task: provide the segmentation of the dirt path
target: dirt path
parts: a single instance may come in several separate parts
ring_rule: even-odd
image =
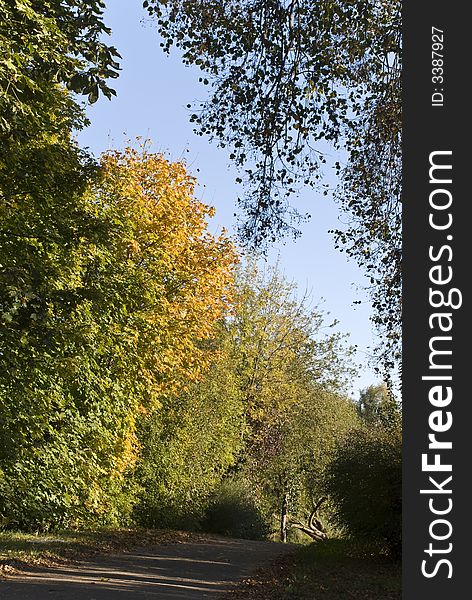
[[[226,592],[239,580],[247,576],[255,569],[281,554],[292,551],[293,546],[274,543],[218,538],[210,538],[205,541],[159,545],[138,549],[118,555],[103,555],[84,563],[47,569],[35,570],[0,581],[0,600],[124,600],[143,599],[176,600],[198,600],[208,598],[216,600]]]

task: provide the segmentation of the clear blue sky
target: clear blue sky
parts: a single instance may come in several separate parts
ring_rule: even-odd
[[[216,231],[223,226],[233,232],[235,228],[236,197],[241,193],[234,181],[236,175],[226,152],[204,138],[194,134],[186,104],[205,98],[206,88],[198,83],[200,71],[184,66],[175,52],[169,59],[160,48],[158,35],[142,7],[142,0],[109,0],[104,22],[112,28],[111,43],[116,46],[123,58],[121,76],[113,82],[118,95],[111,102],[103,98],[87,110],[92,125],[78,135],[80,144],[89,147],[96,156],[108,148],[122,148],[128,140],[140,136],[151,139],[155,150],[165,152],[169,158],[175,160],[185,158],[191,172],[197,176],[200,186],[197,193],[202,200],[216,207],[216,215],[209,229]],[[332,199],[307,189],[295,201],[301,212],[309,212],[313,218],[307,223],[301,225],[302,236],[295,242],[288,240],[275,246],[269,254],[269,263],[277,260],[288,279],[295,280],[301,291],[310,290],[314,305],[323,298],[323,309],[340,321],[339,330],[350,333],[350,342],[358,346],[357,362],[361,364],[360,377],[352,384],[356,398],[360,389],[378,380],[367,364],[371,349],[377,344],[370,321],[371,306],[362,288],[367,281],[354,262],[335,249],[333,239],[328,230],[339,226],[342,216]],[[363,304],[353,305],[354,300],[361,300]],[[334,177],[328,183],[335,185]]]

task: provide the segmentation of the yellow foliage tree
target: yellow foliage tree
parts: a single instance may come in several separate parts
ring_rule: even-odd
[[[128,147],[124,152],[112,151],[104,154],[101,161],[103,176],[96,193],[101,205],[114,221],[118,215],[124,225],[120,228],[119,257],[115,257],[139,293],[133,302],[132,318],[135,358],[141,380],[151,401],[143,404],[150,406],[161,396],[174,394],[176,388],[198,379],[209,363],[211,353],[204,343],[212,334],[214,323],[230,311],[234,267],[238,261],[234,245],[224,230],[218,235],[210,234],[206,221],[214,215],[214,209],[194,198],[195,179],[188,174],[184,164],[170,162],[161,154],[148,152],[143,144],[140,151]]]
[[[207,220],[215,214],[213,208],[196,199],[194,193],[196,182],[182,162],[170,162],[162,154],[149,152],[144,143],[139,150],[129,147],[122,151],[108,151],[101,158],[101,179],[92,191],[93,202],[110,223],[109,237],[111,250],[100,257],[105,266],[101,287],[107,312],[114,305],[119,316],[107,328],[109,334],[119,342],[110,346],[127,382],[129,403],[124,437],[117,448],[114,474],[124,473],[133,467],[139,448],[135,435],[135,414],[152,412],[159,408],[163,399],[175,397],[175,393],[199,379],[210,364],[214,352],[208,342],[213,332],[215,323],[230,312],[233,283],[233,272],[237,262],[237,254],[233,243],[224,230],[218,236],[209,233]]]

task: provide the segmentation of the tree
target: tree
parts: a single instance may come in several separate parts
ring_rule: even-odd
[[[124,515],[127,511],[122,475],[133,461],[132,417],[123,410],[125,405],[116,387],[114,412],[96,400],[102,396],[110,399],[112,384],[107,370],[100,381],[96,375],[103,338],[92,341],[98,324],[91,319],[89,290],[83,281],[87,254],[108,227],[85,195],[98,171],[95,162],[72,141],[71,132],[87,123],[82,110],[71,98],[65,86],[94,100],[100,90],[110,97],[107,79],[117,76],[116,50],[101,42],[101,34],[110,32],[101,22],[102,2],[5,0],[0,2],[0,318],[0,437],[3,445],[0,454],[1,520],[19,527],[45,527],[94,519],[115,519],[119,501]]]
[[[307,305],[307,299],[297,299],[293,285],[286,281],[276,268],[259,273],[253,264],[249,263],[236,280],[236,311],[228,329],[232,337],[239,380],[244,399],[248,431],[245,451],[239,462],[239,477],[248,480],[271,521],[275,514],[283,532],[288,524],[288,515],[301,516],[311,506],[312,498],[319,488],[318,483],[337,437],[356,423],[354,405],[341,394],[354,371],[350,362],[352,349],[345,345],[344,335],[330,331],[336,323],[327,326],[322,312]]]
[[[135,427],[140,414],[154,411],[167,394],[172,395],[185,381],[198,378],[213,351],[203,346],[214,324],[227,310],[235,253],[224,232],[216,238],[208,233],[206,219],[213,211],[193,197],[194,180],[185,173],[184,165],[169,163],[161,155],[129,150],[106,154],[98,174],[94,168],[85,188],[82,171],[76,180],[66,155],[57,156],[58,164],[50,179],[28,177],[22,194],[16,195],[8,210],[0,211],[0,225],[5,241],[0,248],[2,288],[1,303],[0,435],[3,442],[0,458],[0,485],[2,516],[9,524],[24,527],[42,527],[126,520],[135,501],[136,483],[130,478],[139,450]]]
[[[0,454],[1,521],[21,527],[46,527],[94,520],[116,520],[118,512],[125,516],[133,499],[133,490],[126,490],[122,475],[134,461],[133,417],[127,413],[119,383],[114,387],[110,369],[105,369],[101,379],[97,373],[104,346],[91,312],[93,292],[84,279],[87,261],[94,253],[98,239],[105,239],[109,228],[87,195],[98,168],[95,162],[72,141],[71,133],[87,124],[82,108],[72,99],[66,87],[94,101],[100,91],[110,97],[113,93],[106,81],[117,76],[116,50],[103,42],[100,36],[109,32],[102,22],[103,3],[80,0],[59,1],[1,0],[0,5],[0,436],[3,445]]]
[[[110,29],[105,26],[102,19],[104,4],[101,0],[0,0],[0,140],[13,136],[17,138],[30,133],[33,126],[36,130],[48,131],[61,114],[61,106],[68,106],[65,97],[59,104],[56,111],[51,111],[50,96],[57,94],[60,84],[77,93],[87,95],[90,102],[95,102],[100,92],[109,98],[116,93],[107,84],[108,79],[117,77],[119,66],[116,60],[120,56],[114,47],[106,45],[102,40],[103,34],[110,34]]]
[[[236,280],[235,301],[237,309],[230,325],[231,334],[234,338],[234,345],[239,355],[239,374],[242,388],[245,394],[249,419],[255,432],[259,425],[276,422],[285,409],[296,402],[300,382],[313,381],[331,391],[342,391],[355,372],[350,361],[354,349],[345,344],[346,335],[333,331],[338,321],[326,323],[324,314],[321,309],[310,307],[308,297],[297,298],[295,285],[287,281],[276,266],[265,271],[258,269],[254,262],[249,261],[246,267],[241,270]]]
[[[348,160],[343,167],[344,156],[334,165],[342,180],[337,195],[350,218],[348,228],[335,232],[337,241],[366,271],[371,280],[375,322],[384,335],[383,364],[388,371],[399,357],[401,268],[400,223],[401,137],[400,37],[401,3],[397,0],[316,1],[302,0],[227,0],[192,2],[177,0],[145,0],[144,5],[156,20],[164,50],[168,52],[174,44],[181,50],[184,63],[198,65],[203,71],[201,81],[211,87],[210,98],[195,109],[191,117],[200,135],[207,134],[223,147],[227,146],[247,185],[247,194],[238,201],[245,214],[240,230],[242,239],[257,247],[290,232],[297,235],[296,225],[303,217],[287,201],[303,185],[318,185],[324,177],[327,150],[332,146],[342,149]]]
[[[298,529],[317,540],[326,535],[319,511],[324,491],[323,484],[325,472],[335,454],[336,444],[352,429],[359,425],[353,402],[345,396],[331,392],[312,381],[309,385],[299,385],[297,403],[290,407],[286,413],[280,415],[280,423],[272,426],[265,434],[264,443],[255,448],[248,461],[252,478],[262,490],[271,505],[272,512],[279,517],[281,538],[285,542],[290,528]],[[313,529],[314,519],[318,520],[317,535]]]
[[[66,128],[62,137],[43,134],[30,138],[30,145],[18,143],[16,156],[9,156],[1,171],[0,188],[3,202],[0,208],[0,290],[1,347],[0,384],[0,434],[2,441],[0,467],[2,519],[16,527],[46,527],[108,518],[113,521],[117,515],[111,499],[121,493],[121,475],[133,462],[132,418],[127,414],[123,386],[113,378],[113,368],[108,368],[99,373],[99,366],[107,345],[93,312],[94,289],[86,280],[87,262],[93,258],[100,236],[106,236],[107,226],[85,194],[96,170],[71,143]]]
[[[200,524],[210,498],[225,476],[237,462],[244,448],[246,425],[241,391],[237,385],[236,374],[225,348],[226,340],[219,334],[214,342],[218,350],[211,366],[199,381],[164,400],[159,410],[141,420],[139,435],[141,450],[136,476],[142,486],[139,503],[135,511],[137,521],[145,526],[162,527],[195,528]]]
[[[338,440],[331,461],[327,466],[322,484],[326,493],[330,495],[334,507],[332,518],[337,525],[346,528],[350,535],[385,547],[393,556],[398,556],[401,550],[401,410],[385,383],[372,385],[361,391],[357,411],[361,420],[360,424]]]
[[[184,383],[196,380],[209,364],[212,349],[204,343],[211,338],[215,323],[225,315],[231,301],[233,272],[238,259],[234,245],[224,229],[219,235],[212,235],[207,228],[207,220],[214,215],[214,209],[194,198],[195,179],[188,174],[183,163],[171,163],[160,154],[149,152],[144,144],[141,150],[127,149],[123,152],[109,152],[102,157],[102,178],[93,191],[107,221],[114,224],[111,240],[113,252],[105,269],[97,270],[102,295],[107,306],[117,305],[117,314],[121,313],[121,298],[125,297],[129,303],[122,318],[140,333],[132,342],[133,363],[148,397],[170,394]]]
[[[385,383],[375,385],[371,385],[361,391],[358,403],[358,413],[362,420],[370,427],[397,428],[401,426],[401,414],[400,409],[391,392]]]
[[[209,343],[214,350],[211,365],[194,384],[168,397],[150,418],[143,417],[140,438],[142,449],[137,475],[144,488],[136,512],[139,521],[147,525],[196,526],[201,523],[213,530],[247,536],[261,535],[261,514],[269,525],[273,512],[279,517],[284,495],[292,515],[302,515],[319,489],[319,481],[337,438],[357,422],[354,405],[340,394],[346,377],[351,376],[350,349],[345,347],[343,337],[324,328],[323,315],[295,297],[294,289],[275,268],[263,273],[249,260],[236,274],[231,310],[215,327]]]

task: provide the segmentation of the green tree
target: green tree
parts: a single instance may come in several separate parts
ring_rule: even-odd
[[[81,154],[69,140],[66,128],[62,138],[44,135],[30,139],[30,144],[18,144],[18,153],[4,164],[0,176],[0,186],[3,202],[0,208],[0,281],[0,340],[1,354],[0,377],[0,434],[3,442],[0,463],[2,517],[10,524],[23,527],[46,527],[103,518],[116,519],[115,507],[110,505],[109,498],[121,490],[119,456],[124,457],[127,451],[127,431],[129,427],[123,388],[114,378],[112,365],[100,372],[99,365],[112,340],[107,341],[92,308],[97,305],[97,290],[87,281],[89,266],[97,257],[97,244],[101,236],[106,239],[108,227],[86,195],[86,187],[92,183],[96,167],[81,159]]]
[[[357,407],[359,416],[369,426],[374,427],[378,426],[387,429],[397,428],[401,427],[401,412],[400,408],[391,392],[385,383],[375,385],[371,385],[361,391]]]
[[[358,426],[354,404],[350,399],[337,393],[331,392],[313,383],[299,386],[297,403],[291,406],[288,411],[280,415],[279,420],[264,431],[264,438],[252,450],[246,462],[245,471],[263,495],[269,512],[279,525],[282,542],[286,541],[291,529],[299,529],[310,535],[309,517],[324,492],[323,483],[326,469],[335,454],[336,444],[352,429]],[[320,531],[324,531],[324,527],[320,527]]]
[[[132,424],[118,383],[114,389],[113,370],[109,367],[98,377],[98,367],[105,345],[92,309],[95,289],[86,280],[87,267],[97,257],[97,240],[107,238],[109,227],[87,195],[99,166],[72,141],[72,131],[87,124],[82,108],[71,97],[66,88],[95,100],[100,90],[109,97],[113,94],[106,81],[117,76],[117,51],[100,40],[109,31],[102,22],[103,3],[78,0],[66,1],[4,0],[0,1],[0,425],[1,449],[0,458],[1,519],[15,526],[45,527],[95,519],[116,520],[118,512],[128,513],[121,475],[129,463]],[[116,400],[114,412],[99,401],[103,396]]]
[[[266,424],[277,420],[287,407],[297,402],[298,387],[301,382],[314,382],[329,390],[336,391],[343,390],[355,372],[350,361],[354,349],[345,344],[345,335],[335,331],[337,321],[327,323],[321,309],[310,307],[308,297],[297,298],[295,285],[287,281],[277,267],[260,270],[250,261],[237,277],[235,295],[236,311],[231,323],[231,334],[234,338],[234,346],[239,355],[239,375],[247,406],[248,416],[256,433],[259,424]]]
[[[265,507],[265,513],[271,521],[274,517],[280,522],[282,531],[287,528],[289,511],[293,517],[303,515],[310,507],[319,487],[318,483],[334,446],[335,440],[357,423],[353,404],[341,395],[354,372],[350,360],[352,349],[345,345],[344,336],[331,330],[335,323],[326,326],[324,313],[308,306],[307,299],[297,299],[294,286],[286,281],[276,268],[260,273],[250,262],[237,278],[236,311],[230,325],[240,385],[244,399],[248,429],[246,448],[239,462],[239,478],[249,481],[258,502]]]
[[[136,476],[141,483],[143,489],[135,512],[138,522],[147,526],[159,527],[166,526],[196,528],[201,523],[209,498],[223,478],[236,463],[244,447],[246,428],[244,409],[241,392],[237,385],[235,370],[227,355],[220,355],[205,374],[202,380],[190,386],[183,392],[164,401],[160,409],[148,418],[143,418],[139,437],[142,448]]]
[[[107,80],[118,77],[119,64],[115,61],[120,56],[115,48],[104,43],[101,38],[110,31],[103,22],[104,3],[100,0],[0,0],[0,140],[12,136],[17,138],[31,133],[32,129],[48,132],[69,104],[64,99],[52,110],[51,96],[58,98],[57,87],[62,85],[75,92],[87,95],[90,102],[95,102],[100,92],[109,98],[116,93],[108,85]]]
[[[333,145],[342,151],[342,158],[334,165],[341,181],[337,196],[349,217],[347,228],[336,232],[337,243],[359,262],[370,278],[375,322],[382,332],[382,364],[388,371],[398,359],[401,322],[401,222],[400,207],[401,167],[401,3],[397,0],[244,0],[188,2],[179,0],[145,0],[144,5],[155,18],[165,52],[175,45],[181,50],[184,63],[197,65],[203,72],[200,80],[211,89],[208,100],[195,108],[191,117],[200,135],[206,135],[228,148],[247,185],[247,194],[239,200],[245,216],[241,224],[241,238],[257,247],[289,232],[297,234],[296,225],[303,217],[288,202],[302,185],[319,185],[325,174],[326,155]]]
[[[239,269],[235,280],[232,309],[214,331],[210,344],[215,350],[212,365],[197,382],[178,394],[167,399],[150,419],[144,418],[140,438],[142,450],[137,477],[144,487],[137,511],[137,518],[144,524],[202,525],[213,530],[230,532],[234,535],[252,536],[261,534],[261,514],[271,526],[273,512],[278,519],[284,494],[290,494],[290,508],[293,514],[303,513],[308,506],[336,440],[356,419],[354,405],[340,394],[345,380],[353,374],[349,359],[351,350],[344,345],[343,337],[324,325],[323,314],[307,307],[307,300],[297,300],[294,288],[275,268],[263,273],[250,261]]]
[[[385,383],[371,385],[361,391],[357,407],[360,424],[338,440],[331,461],[327,466],[324,478],[324,489],[330,496],[333,506],[332,518],[337,525],[345,528],[348,534],[384,547],[394,556],[398,556],[401,550],[401,409]]]

